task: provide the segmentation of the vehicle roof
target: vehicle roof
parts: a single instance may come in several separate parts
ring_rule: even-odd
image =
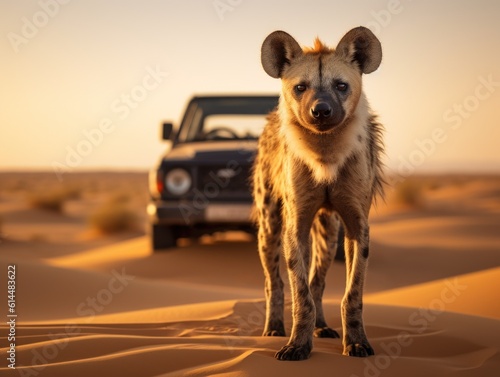
[[[203,117],[214,114],[268,114],[278,103],[278,95],[207,95],[203,96],[193,96],[186,107],[185,117],[188,116],[188,112],[190,108],[203,109]]]
[[[193,98],[214,98],[241,97],[275,97],[279,95],[279,93],[216,93],[212,94],[208,93],[197,93],[192,95]]]
[[[276,93],[277,94],[233,94],[235,95],[229,94],[222,94],[224,95],[217,94],[209,95],[211,94],[205,95],[206,94],[200,95],[195,95],[191,97],[191,101],[195,100],[214,99],[235,99],[258,98],[276,98],[280,96]]]

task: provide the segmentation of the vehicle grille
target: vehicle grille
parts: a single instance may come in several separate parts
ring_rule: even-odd
[[[239,166],[235,169],[231,169],[224,165],[214,165],[212,166],[202,166],[198,167],[198,173],[197,188],[202,192],[208,192],[212,194],[216,194],[219,197],[232,197],[238,194],[238,196],[249,197],[251,196],[250,189],[250,166]]]

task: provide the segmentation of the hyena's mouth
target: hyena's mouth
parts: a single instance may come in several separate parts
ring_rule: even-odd
[[[303,126],[313,133],[320,134],[324,134],[332,132],[340,126],[345,123],[345,119],[342,117],[341,119],[337,119],[326,121],[321,121],[309,119],[309,120],[303,123]]]
[[[337,123],[326,123],[314,124],[314,131],[312,132],[323,133],[328,133],[332,131],[343,122],[339,122]]]

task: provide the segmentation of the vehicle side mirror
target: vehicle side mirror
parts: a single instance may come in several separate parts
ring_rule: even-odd
[[[162,124],[162,139],[165,140],[171,140],[171,138],[173,130],[173,125],[174,124],[165,122],[165,123]]]

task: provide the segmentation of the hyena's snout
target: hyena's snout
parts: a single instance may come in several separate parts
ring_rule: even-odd
[[[314,118],[318,120],[323,120],[327,119],[331,117],[333,113],[332,107],[326,102],[322,102],[318,101],[311,109],[311,113]]]
[[[319,93],[313,100],[309,108],[310,120],[311,122],[319,132],[323,132],[328,131],[343,121],[345,114],[342,106],[333,98],[330,95]]]

